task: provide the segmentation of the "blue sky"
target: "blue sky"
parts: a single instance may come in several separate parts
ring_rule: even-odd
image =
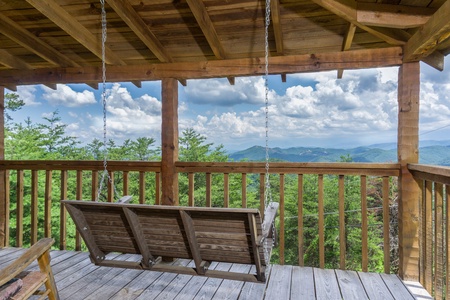
[[[342,79],[337,79],[336,71],[306,74],[288,75],[287,82],[283,83],[280,76],[269,76],[269,147],[311,146],[345,148],[374,144],[396,142],[397,136],[397,81],[398,67],[366,70],[345,71]],[[230,151],[245,149],[252,145],[265,145],[264,82],[262,77],[236,78],[234,86],[230,85],[227,79],[189,80],[186,87],[179,85],[179,125],[180,133],[187,128],[192,128],[207,137],[208,141],[217,145],[222,144]],[[56,91],[42,85],[18,87],[17,93],[27,104],[22,110],[11,114],[15,122],[22,122],[29,116],[33,122],[43,122],[42,118],[58,110],[63,122],[68,125],[67,130],[69,134],[76,136],[84,143],[89,143],[95,138],[102,139],[103,121],[100,91],[83,84],[77,85],[59,85]],[[107,83],[107,136],[120,144],[124,139],[145,136],[154,138],[160,144],[161,110],[161,90],[159,81],[142,83],[142,89],[128,83]],[[421,63],[421,87],[420,140],[450,140],[450,68],[441,72]],[[450,60],[446,57],[446,66]]]

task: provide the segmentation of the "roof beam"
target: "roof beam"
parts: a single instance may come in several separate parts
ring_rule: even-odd
[[[58,4],[53,0],[48,0],[44,1],[38,0],[27,0],[27,2],[33,6],[44,15],[81,44],[94,54],[101,59],[102,57],[102,42],[88,30],[72,16],[68,13]],[[122,59],[118,56],[110,49],[106,46],[105,51],[105,59],[106,63],[116,65],[125,65]]]
[[[426,24],[421,27],[407,42],[404,47],[404,61],[407,62],[420,60],[434,52],[440,45],[450,37],[450,1],[446,1],[429,20]]]
[[[423,7],[418,7],[399,5],[395,5],[375,3],[363,3],[357,2],[357,21],[363,25],[384,27],[404,29],[418,27],[426,23],[430,17],[436,10],[431,8]]]
[[[45,60],[58,66],[65,67],[79,67],[80,65],[70,59],[37,37],[27,30],[23,28],[16,23],[8,17],[1,13],[0,14],[0,32],[25,48],[39,56]]]
[[[279,0],[273,0],[270,2],[271,6],[271,15],[274,33],[276,45],[277,53],[279,55],[284,55],[283,37],[281,24],[281,20],[280,7]]]
[[[161,64],[162,63],[143,65],[112,66],[108,67],[108,81],[117,82],[134,80],[145,81],[159,80],[165,78],[180,78],[180,74],[185,79],[192,79],[213,78],[235,76],[259,76],[264,74],[264,57],[254,58],[232,59],[195,62],[181,62]],[[340,69],[359,69],[402,65],[402,47],[391,47],[389,48],[352,50],[340,52],[285,56],[269,57],[270,74],[284,74],[326,71]],[[27,70],[28,71],[16,70],[0,71],[0,83],[10,85],[21,85],[55,83],[71,83],[102,82],[102,70],[98,67],[80,67],[78,68],[59,68]]]
[[[211,49],[216,57],[220,59],[225,59],[227,56],[218,36],[207,10],[206,9],[205,5],[202,0],[186,0],[186,1],[203,33]]]
[[[114,0],[107,0],[107,2],[114,10],[124,22],[128,25],[139,38],[149,49],[161,62],[173,62],[173,60],[161,43],[134,9],[128,1]]]
[[[356,31],[356,25],[355,25],[352,23],[350,23],[343,41],[342,47],[342,51],[346,51],[350,49],[352,44],[353,39]],[[338,79],[341,79],[343,75],[343,69],[338,69],[338,71],[337,75]]]
[[[406,40],[403,31],[396,29],[376,28],[370,27],[361,23],[357,19],[357,15],[356,2],[348,0],[311,0],[315,3],[349,22],[379,38],[392,45],[401,45],[405,44]]]
[[[209,16],[208,12],[202,0],[186,0],[187,3],[196,20],[202,31],[207,41],[215,56],[220,59],[226,59],[227,57],[225,50],[222,45],[216,31],[213,23]],[[228,80],[231,85],[234,85],[234,78],[228,77]]]
[[[0,49],[0,63],[10,68],[15,69],[32,69],[32,67],[24,61],[23,60],[12,55],[8,52],[6,50]]]

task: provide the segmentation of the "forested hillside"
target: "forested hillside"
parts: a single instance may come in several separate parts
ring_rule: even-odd
[[[37,122],[31,120],[17,121],[7,117],[5,145],[6,159],[37,160],[103,160],[103,141],[96,139],[86,145],[82,145],[77,137],[66,135],[66,126],[56,110],[52,115]],[[359,176],[345,176],[346,261],[347,269],[361,270],[361,209],[360,180]],[[318,266],[318,179],[318,175],[304,175],[303,180],[303,210],[304,218],[301,223],[304,234],[304,257],[305,265]],[[369,231],[369,271],[383,271],[383,246],[381,177],[368,177],[367,182],[368,221]],[[339,266],[338,183],[338,176],[325,175],[323,179],[324,193],[326,267],[335,268]],[[230,158],[223,146],[209,143],[205,137],[191,129],[187,129],[180,134],[179,157],[181,161],[205,161],[224,162],[233,160],[251,160],[255,157]],[[295,265],[299,263],[298,250],[298,175],[286,175],[285,180],[285,263]],[[160,150],[153,137],[140,137],[135,140],[129,139],[120,144],[110,139],[107,145],[108,160],[135,160],[160,161]],[[397,186],[395,179],[391,179],[390,203],[391,227],[391,251],[392,271],[396,269],[397,248],[396,235],[397,228],[396,219]],[[247,207],[259,208],[260,174],[247,174]],[[242,203],[241,187],[242,181],[240,174],[229,174],[230,207],[241,207]],[[60,193],[57,183],[52,192],[52,235],[57,241],[55,245],[59,244],[59,231]],[[16,216],[16,175],[11,171],[10,178],[11,203],[10,226],[10,239],[13,246],[15,242]],[[212,206],[223,207],[224,181],[222,174],[212,174]],[[194,187],[195,205],[204,207],[206,191],[205,174],[196,174]],[[24,173],[24,228],[30,227],[30,196],[31,174]],[[188,205],[188,174],[180,173],[179,178],[180,205]],[[40,176],[38,193],[39,201],[39,224],[43,224],[45,176]],[[350,162],[358,152],[337,152],[330,155],[332,151],[328,149],[328,157],[334,157],[334,161]],[[280,192],[279,175],[270,176],[273,200],[278,201]],[[146,181],[146,198],[148,203],[153,204],[155,189],[153,177]],[[22,104],[16,96],[9,94],[7,98],[8,110],[19,109]],[[69,175],[68,199],[75,199],[75,176]],[[75,228],[69,218],[67,225],[67,240],[74,240]],[[131,195],[139,195],[139,190],[137,185],[130,185]],[[29,232],[25,229],[24,245],[30,244]],[[276,155],[278,150],[273,149],[270,154],[273,160],[282,159]],[[122,181],[122,175],[117,171],[114,180],[117,184]],[[59,182],[61,176],[54,171],[52,181]],[[272,257],[275,262],[279,256],[277,247]],[[90,195],[90,187],[83,189],[83,195]],[[249,152],[259,153],[262,149],[256,148]],[[86,182],[89,182],[89,174],[85,174]],[[74,246],[72,242],[68,242],[69,249]],[[39,238],[43,237],[43,229],[39,233]],[[291,155],[299,154],[293,150]]]

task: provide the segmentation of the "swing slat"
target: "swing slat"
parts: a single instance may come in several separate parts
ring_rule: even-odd
[[[214,277],[255,282],[265,282],[265,269],[267,265],[264,256],[264,246],[271,245],[271,237],[267,242],[263,242],[272,231],[269,227],[276,215],[278,204],[268,206],[265,222],[267,229],[263,230],[261,218],[258,209],[206,208],[140,205],[120,203],[105,203],[85,201],[71,201],[62,201],[86,243],[91,254],[92,260],[96,265],[129,268],[147,269],[157,271]],[[207,268],[212,261],[223,262],[249,264],[255,265],[257,270],[256,274],[248,274],[211,270]],[[109,252],[140,254],[143,258],[140,263],[116,261],[105,256]],[[193,259],[196,267],[175,266],[159,263],[161,256],[167,257]]]

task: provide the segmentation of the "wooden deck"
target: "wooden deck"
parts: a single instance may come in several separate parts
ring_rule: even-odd
[[[60,251],[51,251],[52,267],[61,299],[194,299],[298,299],[432,299],[419,283],[404,283],[395,275],[378,274],[336,270],[325,270],[306,267],[273,265],[269,271],[267,284],[254,283],[169,273],[105,267],[99,267],[92,264],[86,252]],[[4,267],[10,261],[19,256],[24,250],[19,248],[2,248],[0,252],[0,268]],[[224,263],[212,263],[212,267],[218,270],[228,270],[240,272],[252,272],[251,267],[247,265]],[[133,261],[139,259],[132,255],[119,255],[120,259]],[[185,260],[177,260],[172,264],[187,265],[192,262]],[[38,268],[35,263],[31,268]]]

